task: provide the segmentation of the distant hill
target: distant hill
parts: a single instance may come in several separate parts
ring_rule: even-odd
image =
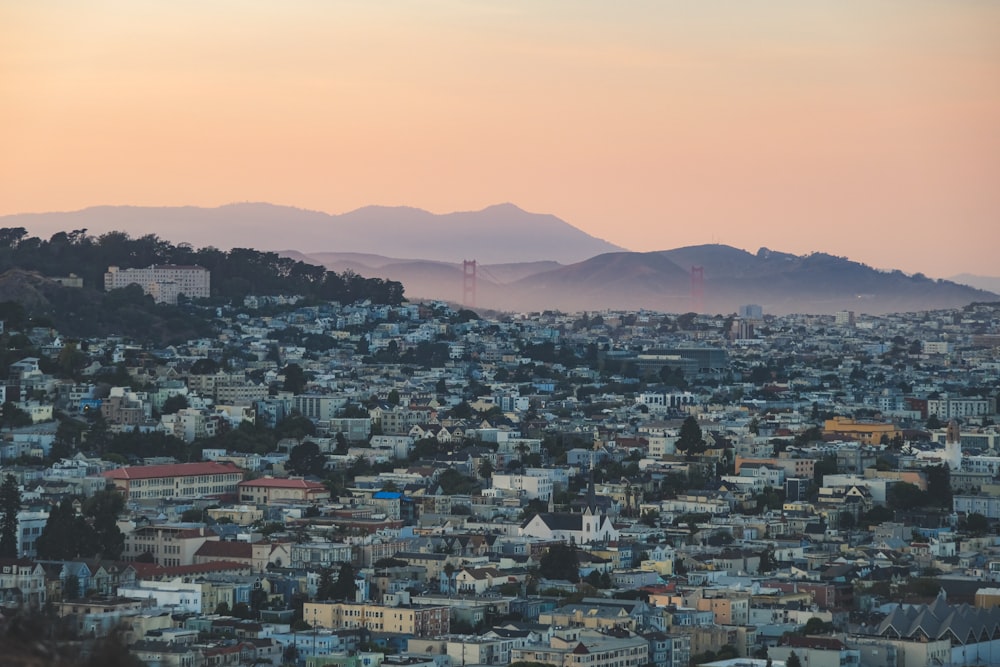
[[[767,313],[829,313],[844,309],[871,314],[959,307],[974,301],[998,300],[997,294],[948,281],[906,275],[899,271],[880,271],[851,260],[822,253],[799,256],[762,248],[756,254],[723,245],[702,245],[648,253],[616,252],[599,255],[581,262],[563,265],[552,262],[478,266],[476,307],[516,311],[554,309],[567,311],[613,309],[648,309],[683,313],[695,308],[691,298],[691,266],[701,266],[704,271],[703,312],[732,313],[745,303],[761,304]],[[408,298],[433,298],[459,302],[462,297],[462,265],[458,264],[345,253],[287,254],[298,259],[319,263],[334,271],[353,270],[361,275],[403,282]]]
[[[239,203],[214,208],[103,206],[71,212],[8,215],[0,217],[0,227],[24,227],[34,236],[45,238],[59,231],[86,229],[91,236],[111,231],[123,231],[135,237],[153,232],[163,239],[196,247],[212,246],[220,248],[249,247],[261,250],[302,249],[318,252],[347,252],[454,262],[470,259],[489,264],[538,261],[575,262],[622,248],[589,235],[554,216],[527,212],[512,204],[495,205],[479,211],[436,214],[415,208],[371,206],[337,215],[263,203]]]
[[[1000,276],[982,276],[973,274],[964,273],[948,278],[950,280],[957,283],[971,286],[975,288],[989,291],[1000,294]]]
[[[600,256],[556,270],[532,275],[509,286],[514,291],[531,296],[532,301],[548,302],[557,293],[565,293],[561,307],[574,309],[620,307],[680,311],[692,309],[690,268],[699,265],[704,269],[703,310],[710,313],[733,313],[742,304],[753,303],[762,305],[767,313],[782,314],[795,312],[824,313],[847,310],[873,314],[956,307],[975,301],[997,300],[996,294],[943,280],[934,281],[921,275],[910,276],[898,271],[880,271],[851,260],[822,253],[799,256],[763,248],[755,254],[722,245],[704,245],[650,253],[618,253]]]

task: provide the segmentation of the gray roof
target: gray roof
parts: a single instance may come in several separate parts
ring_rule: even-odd
[[[880,636],[910,638],[948,639],[960,644],[967,644],[990,640],[1000,632],[1000,608],[996,607],[988,609],[975,608],[967,604],[949,606],[944,595],[939,595],[935,601],[928,605],[898,606],[883,619],[875,633]]]

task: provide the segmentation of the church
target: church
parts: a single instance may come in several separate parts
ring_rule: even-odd
[[[520,526],[519,535],[527,537],[533,537],[545,540],[559,540],[572,544],[582,545],[603,542],[613,542],[619,540],[619,533],[608,516],[602,512],[596,497],[593,479],[591,477],[587,497],[587,503],[582,512],[553,512],[550,500],[550,512],[540,513],[528,519]]]

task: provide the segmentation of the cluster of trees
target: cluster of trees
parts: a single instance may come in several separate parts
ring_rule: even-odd
[[[574,583],[578,583],[580,579],[579,574],[579,562],[576,547],[560,543],[550,547],[540,560],[539,565],[539,573],[541,577],[554,580],[564,580]]]
[[[375,278],[365,278],[350,271],[340,274],[321,267],[279,256],[275,253],[242,248],[225,251],[210,247],[196,250],[187,244],[174,245],[152,234],[134,238],[123,232],[110,232],[96,237],[88,235],[85,229],[56,233],[48,240],[28,236],[25,228],[0,228],[0,275],[12,269],[23,269],[51,277],[74,273],[83,279],[84,289],[64,288],[54,284],[37,285],[41,298],[32,298],[27,315],[39,326],[54,326],[67,336],[90,337],[115,333],[162,343],[186,340],[211,333],[211,320],[181,307],[156,304],[137,285],[102,293],[104,272],[110,264],[126,268],[138,268],[156,264],[197,264],[212,272],[212,298],[240,302],[248,295],[300,294],[309,300],[348,303],[366,300],[381,304],[398,305],[404,300],[402,283]],[[330,341],[304,341],[310,345],[323,346]],[[20,319],[28,320],[23,312]]]
[[[62,276],[73,273],[83,278],[85,285],[103,285],[103,274],[109,265],[136,268],[157,264],[199,265],[211,271],[213,296],[241,300],[248,295],[299,294],[309,298],[348,303],[368,299],[376,303],[397,305],[403,302],[403,287],[399,282],[364,278],[351,272],[338,274],[322,267],[280,256],[276,253],[240,248],[224,251],[211,247],[196,249],[185,243],[175,245],[152,234],[134,238],[123,232],[109,232],[96,237],[88,235],[86,229],[55,233],[48,241],[28,236],[26,229],[20,228],[0,228],[0,272],[13,268],[29,269],[50,276]]]
[[[83,501],[78,514],[75,504],[80,500],[68,496],[51,509],[48,521],[36,541],[36,550],[40,559],[53,560],[68,560],[95,557],[114,560],[119,559],[124,549],[124,537],[117,525],[117,519],[124,507],[124,502],[120,493],[111,487]]]
[[[356,592],[355,571],[351,564],[346,562],[341,564],[338,574],[334,579],[332,568],[325,568],[321,571],[316,596],[316,600],[341,600],[354,601]]]
[[[888,488],[886,501],[889,508],[898,510],[903,509],[912,509],[918,507],[931,507],[947,509],[952,507],[952,493],[950,483],[950,468],[944,464],[933,466],[928,466],[922,469],[927,479],[927,490],[923,491],[916,485],[905,482],[897,482]]]

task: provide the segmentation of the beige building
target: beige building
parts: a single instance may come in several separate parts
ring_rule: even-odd
[[[122,560],[133,561],[148,553],[156,564],[168,567],[194,564],[196,554],[206,541],[218,541],[219,536],[209,532],[203,527],[193,528],[187,526],[169,525],[150,525],[125,533],[125,545]]]
[[[539,646],[531,645],[511,650],[511,662],[521,661],[541,663],[558,667],[641,667],[649,662],[648,641],[641,637],[616,638],[592,631],[565,631],[551,638],[548,646]]]
[[[106,472],[102,475],[122,493],[126,501],[158,500],[171,498],[196,499],[234,497],[237,492],[237,485],[242,481],[244,471],[230,464],[214,462],[203,462],[125,467]]]
[[[388,606],[369,603],[323,602],[306,602],[303,608],[303,619],[314,627],[331,628],[365,628],[371,631],[414,635],[418,637],[436,636],[450,632],[450,613],[447,606],[422,606],[414,605]]]
[[[713,593],[713,597],[703,597],[697,600],[695,607],[702,611],[712,611],[715,617],[715,623],[719,625],[747,625],[749,621],[749,609],[750,601],[749,594],[717,596]]]
[[[314,503],[330,499],[330,493],[322,483],[309,481],[302,478],[284,478],[264,477],[258,479],[243,481],[237,485],[240,501],[261,505],[283,502],[305,502]]]

